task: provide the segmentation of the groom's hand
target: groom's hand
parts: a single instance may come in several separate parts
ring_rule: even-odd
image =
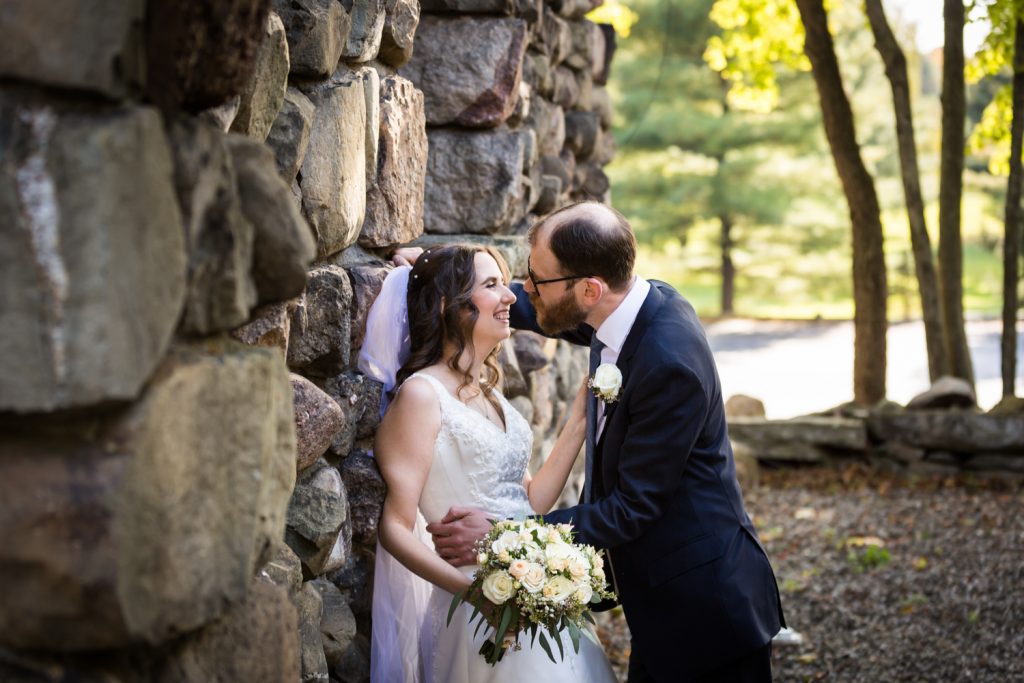
[[[429,524],[426,528],[433,538],[435,549],[440,557],[456,567],[476,564],[476,543],[486,535],[491,529],[490,516],[479,508],[453,506],[441,521]]]

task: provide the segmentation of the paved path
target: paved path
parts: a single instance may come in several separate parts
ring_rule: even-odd
[[[823,410],[852,399],[853,323],[848,321],[764,321],[732,318],[708,324],[707,330],[722,380],[724,398],[740,392],[764,400],[768,418],[786,418]],[[923,324],[919,322],[891,323],[887,337],[888,349],[887,388],[889,398],[903,404],[929,386]],[[979,403],[985,410],[995,404],[1001,396],[1000,345],[1001,325],[1000,321],[973,321],[968,323],[968,337],[974,363]],[[1018,343],[1017,395],[1024,392],[1024,324],[1018,322]]]

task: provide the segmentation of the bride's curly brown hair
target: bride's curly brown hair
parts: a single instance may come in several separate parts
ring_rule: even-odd
[[[410,355],[397,374],[395,386],[399,386],[412,374],[433,364],[443,361],[464,379],[455,394],[460,395],[464,388],[477,386],[477,379],[458,367],[458,360],[464,351],[473,352],[473,330],[480,313],[471,299],[476,280],[475,258],[478,253],[487,253],[497,262],[505,285],[510,281],[510,271],[504,259],[497,250],[490,246],[458,244],[431,248],[420,255],[410,273],[407,297],[408,316],[410,333]],[[498,359],[500,345],[496,345],[484,361],[484,375],[481,388],[485,396],[501,414],[501,408],[493,392],[500,386],[502,375]],[[446,341],[452,344],[454,351],[448,358],[442,358]]]

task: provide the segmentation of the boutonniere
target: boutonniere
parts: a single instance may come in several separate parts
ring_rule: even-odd
[[[617,365],[610,363],[602,363],[595,371],[593,376],[588,381],[588,386],[595,395],[598,398],[609,404],[617,401],[621,387],[622,381],[622,375]]]

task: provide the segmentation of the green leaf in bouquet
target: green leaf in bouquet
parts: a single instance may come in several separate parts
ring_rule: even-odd
[[[543,632],[541,632],[539,641],[542,647],[549,657],[553,663],[557,663],[554,657],[551,649]]]
[[[570,620],[566,620],[570,637],[573,645],[574,652],[578,654],[579,653],[580,631],[576,623]]]
[[[474,638],[477,636],[482,626],[488,622],[482,614],[478,622],[474,631]]]
[[[532,648],[536,640],[538,629],[537,623],[531,623],[529,629],[531,633],[531,648]]]
[[[460,604],[462,603],[466,592],[464,591],[460,591],[454,595],[448,612],[446,625],[450,626],[452,620],[455,612]]]
[[[585,610],[582,614],[583,618],[587,620],[590,624],[596,626],[596,622],[589,610]]]
[[[513,605],[506,603],[501,616],[495,638],[495,642],[498,643],[502,642],[511,623],[515,609]]]
[[[560,658],[564,661],[564,650],[560,636],[554,625],[549,627],[549,631],[554,641],[558,648],[560,654]]]

